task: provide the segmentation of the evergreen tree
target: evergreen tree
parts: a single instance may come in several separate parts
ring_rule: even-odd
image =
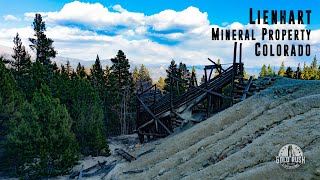
[[[8,132],[6,127],[9,121],[13,116],[16,112],[22,102],[21,94],[18,93],[18,90],[16,82],[13,76],[10,71],[6,68],[3,61],[5,61],[1,56],[0,59],[0,110],[0,145],[4,143],[1,141],[3,140],[7,132]],[[2,158],[1,157],[1,152],[0,155],[0,163]]]
[[[80,62],[79,62],[76,69],[76,74],[82,79],[86,77],[87,75],[85,71],[84,65],[83,67]]]
[[[286,71],[285,69],[284,62],[282,62],[281,66],[278,72],[279,77],[280,76],[284,76]]]
[[[249,79],[245,70],[243,71],[244,79]]]
[[[120,89],[129,85],[132,83],[131,78],[131,74],[129,71],[130,68],[129,61],[126,57],[126,55],[122,52],[124,51],[119,50],[115,58],[112,58],[111,60],[113,64],[111,67],[111,76],[115,77],[115,78],[117,81],[115,85]]]
[[[190,81],[191,81],[191,85],[196,86],[198,86],[197,80],[196,71],[195,67],[193,65],[192,69]]]
[[[34,32],[35,32],[34,37],[36,38],[29,38],[29,40],[32,44],[31,43],[30,47],[36,54],[36,61],[46,66],[51,65],[51,61],[50,58],[55,58],[57,53],[54,49],[53,44],[53,40],[47,37],[45,33],[46,29],[45,23],[46,22],[42,21],[42,16],[39,14],[35,14],[35,16],[33,24]]]
[[[142,89],[138,86],[140,86],[139,71],[136,65],[135,67],[132,74],[132,79],[135,86],[135,92],[139,92],[139,89]]]
[[[310,79],[314,79],[312,80],[317,79],[318,79],[317,74],[318,68],[316,56],[314,56],[314,58],[311,64],[310,69]]]
[[[301,75],[302,77],[302,74],[300,64],[299,62],[296,73],[295,74],[295,79],[302,79]]]
[[[109,98],[111,102],[111,107],[109,107],[110,111],[107,117],[111,117],[109,120],[108,127],[116,127],[111,129],[116,130],[116,133],[127,134],[133,128],[134,120],[132,113],[135,112],[134,108],[134,101],[132,97],[134,88],[132,81],[132,76],[129,70],[130,68],[129,61],[123,51],[119,50],[115,58],[112,58],[111,60],[113,64],[110,69],[111,69],[110,78],[110,89]],[[120,128],[115,128],[120,126]]]
[[[163,90],[165,86],[165,82],[163,78],[160,76],[160,77],[156,84],[158,89]]]
[[[30,106],[27,102],[22,107],[19,114],[10,121],[10,132],[7,137],[7,141],[6,146],[8,150],[9,156],[16,168],[16,173],[23,175],[28,174],[31,179],[39,179],[49,176],[53,176],[65,173],[74,165],[78,158],[77,144],[74,135],[71,131],[71,119],[65,107],[60,104],[59,100],[52,97],[48,86],[42,86],[41,89],[37,90],[34,95]]]
[[[261,69],[260,76],[258,77],[263,77],[267,75],[266,66],[267,65],[263,65]]]
[[[25,49],[25,46],[23,45],[18,33],[17,33],[13,40],[14,44],[13,50],[14,54],[13,53],[12,58],[15,60],[12,62],[12,66],[16,72],[19,78],[20,77],[25,74],[27,73],[31,66],[31,61],[30,59],[31,57]]]
[[[186,66],[186,64],[185,64],[181,62],[180,62],[178,70],[178,79],[182,80],[180,81],[179,82],[179,91],[180,93],[184,93],[189,87],[190,77],[190,73]]]
[[[70,77],[73,71],[72,66],[71,68],[70,62],[71,61],[67,60],[66,68],[66,72],[68,76],[69,77]]]
[[[105,155],[109,155],[109,149],[106,143],[105,133],[104,118],[103,106],[98,94],[86,79],[76,78],[71,82],[71,84],[69,100],[72,103],[68,106],[68,110],[74,122],[73,129],[81,148],[81,152],[85,155],[98,155],[102,154]]]
[[[290,78],[294,78],[294,72],[290,66],[289,67],[288,66],[285,74],[285,77]]]
[[[303,79],[305,80],[309,80],[310,78],[310,69],[306,64],[304,61],[303,75]]]
[[[150,76],[149,72],[146,67],[142,64],[139,70],[138,77],[139,81],[138,82],[139,86],[137,87],[139,87],[139,91],[143,91],[151,86],[152,86],[152,80]]]
[[[180,77],[179,76],[177,65],[173,59],[170,64],[170,65],[166,71],[167,73],[167,75],[164,81],[165,81],[165,86],[164,88],[165,92],[170,92],[170,75],[176,78]],[[173,90],[174,94],[178,94],[178,90],[175,85],[176,81],[176,80],[173,79],[172,82],[173,86]]]
[[[273,75],[273,72],[271,67],[270,64],[269,64],[267,68],[267,75]]]
[[[91,76],[90,78],[91,82],[95,88],[97,88],[101,96],[102,94],[101,90],[102,91],[103,90],[105,83],[104,72],[102,68],[99,56],[97,55],[95,63],[92,67],[91,72]]]

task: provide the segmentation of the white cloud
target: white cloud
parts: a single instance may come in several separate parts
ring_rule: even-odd
[[[63,5],[65,6],[58,12],[51,12],[47,14],[47,21],[51,23],[55,23],[59,25],[74,24],[78,25],[85,26],[89,28],[100,30],[106,30],[111,27],[124,26],[131,26],[133,27],[141,25],[143,22],[144,15],[141,13],[137,13],[125,11],[121,6],[115,6],[120,12],[111,12],[105,7],[99,3],[92,4],[88,3],[83,3],[78,1],[74,1],[74,2]]]
[[[20,19],[12,15],[6,15],[2,17],[4,18],[3,19],[6,21],[20,21]]]
[[[113,10],[123,13],[121,12],[127,12],[127,10],[122,7],[120,6],[122,5],[115,5],[111,8],[113,8]]]
[[[209,22],[207,18],[208,16],[206,12],[204,13],[200,12],[198,8],[193,7],[189,7],[181,12],[177,12],[173,10],[165,10],[161,12],[158,14],[153,15],[146,18],[149,25],[150,24],[153,28],[153,29],[158,31],[174,29],[179,28],[179,29],[190,28],[195,28],[200,27],[205,25],[209,25]]]

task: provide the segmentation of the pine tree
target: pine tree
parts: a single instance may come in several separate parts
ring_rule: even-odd
[[[30,105],[27,103],[22,107],[19,114],[15,118],[11,120],[10,132],[7,137],[7,146],[9,155],[12,160],[16,160],[15,164],[17,168],[17,173],[25,175],[26,172],[31,179],[40,179],[49,176],[55,176],[68,171],[70,167],[72,167],[78,159],[78,149],[74,134],[71,131],[72,120],[65,107],[60,104],[59,100],[52,97],[48,86],[43,86],[33,94],[33,98]]]
[[[138,87],[140,86],[139,71],[137,66],[136,65],[132,73],[132,78],[135,88],[135,92],[140,92],[138,91],[142,88]]]
[[[111,60],[113,64],[111,67],[111,75],[115,77],[116,78],[118,82],[115,85],[120,89],[131,84],[133,82],[129,80],[131,79],[131,74],[129,71],[130,68],[129,61],[126,57],[126,55],[122,52],[124,51],[119,50],[115,58],[112,58]]]
[[[179,83],[179,91],[180,93],[184,93],[189,87],[190,77],[190,73],[186,66],[186,64],[185,64],[181,62],[180,62],[178,70],[178,79],[182,80]]]
[[[193,65],[192,69],[190,81],[191,81],[191,85],[196,86],[198,86],[197,80],[196,71],[195,67]]]
[[[303,75],[303,79],[305,80],[309,80],[311,78],[310,75],[310,69],[306,64],[304,61]]]
[[[73,71],[72,66],[71,68],[70,62],[71,61],[67,60],[66,68],[66,72],[69,77],[70,77]]]
[[[15,70],[18,77],[22,77],[21,76],[27,73],[31,66],[31,57],[25,49],[25,46],[23,45],[18,33],[17,33],[13,41],[14,43],[13,51],[14,53],[11,57],[15,60],[12,62],[12,65]]]
[[[76,74],[82,79],[86,77],[87,75],[85,71],[84,65],[83,67],[80,62],[79,62],[76,69]]]
[[[282,62],[281,66],[278,72],[279,77],[280,76],[284,76],[286,71],[285,69],[284,62]]]
[[[47,66],[51,65],[51,61],[50,58],[55,58],[57,53],[54,49],[53,44],[53,40],[47,37],[45,33],[46,29],[45,23],[42,19],[42,16],[39,14],[35,14],[34,23],[33,21],[33,26],[35,34],[34,33],[35,38],[29,38],[29,40],[32,44],[31,43],[30,47],[36,54],[36,61],[41,63],[42,64]]]
[[[85,155],[98,155],[102,154],[105,155],[109,155],[109,149],[106,143],[105,131],[103,106],[98,94],[95,89],[91,86],[89,82],[84,79],[79,78],[75,78],[71,83],[70,93],[69,100],[72,103],[67,107],[74,122],[74,127],[73,129],[81,148],[81,152]],[[102,152],[105,151],[105,153]]]
[[[139,91],[143,91],[151,86],[152,86],[152,80],[149,73],[148,69],[142,64],[140,67],[138,75],[139,82],[138,80],[139,87]]]
[[[132,81],[132,76],[129,70],[130,68],[129,61],[123,51],[119,50],[115,58],[112,58],[111,60],[113,64],[111,67],[110,80],[110,91],[109,98],[111,101],[112,106],[110,107],[111,111],[108,117],[113,116],[111,120],[112,125],[108,126],[116,126],[120,125],[120,132],[117,133],[125,134],[129,133],[129,130],[133,128],[134,119],[132,115],[128,115],[134,113],[133,104],[133,98],[131,98],[133,94],[134,87]]]
[[[267,70],[267,75],[273,75],[273,72],[271,67],[269,63]]]
[[[310,79],[314,79],[313,80],[318,78],[317,75],[318,68],[316,56],[314,56],[314,58],[311,64],[310,69]]]
[[[259,77],[263,77],[267,75],[266,66],[267,65],[263,65],[261,69],[261,71]]]
[[[163,90],[165,86],[165,82],[163,78],[160,76],[159,79],[156,84],[158,89]]]
[[[97,55],[95,63],[92,67],[91,72],[91,76],[90,78],[91,82],[95,88],[97,88],[100,94],[101,95],[103,89],[105,84],[104,72],[102,68],[99,56]]]
[[[170,64],[170,65],[166,71],[167,73],[167,75],[164,81],[165,81],[165,86],[164,88],[165,92],[170,92],[170,76],[172,76],[179,79],[179,75],[177,65],[173,59]],[[173,79],[172,82],[173,86],[173,90],[174,94],[178,94],[178,90],[175,85],[176,82],[177,81]]]
[[[4,62],[3,63],[4,59],[0,57],[0,108],[0,144],[2,144],[2,140],[4,136],[5,136],[7,132],[7,128],[6,127],[9,120],[16,112],[16,111],[22,102],[22,99],[21,94],[18,93],[18,90],[16,82],[13,76],[9,70],[5,67]],[[0,152],[0,162],[1,160],[1,154]]]
[[[300,64],[299,62],[296,73],[295,74],[295,79],[302,79],[301,75],[302,75]]]
[[[290,66],[289,67],[288,66],[285,74],[285,77],[290,78],[294,78],[294,72]]]
[[[244,79],[249,79],[245,70],[243,71]]]

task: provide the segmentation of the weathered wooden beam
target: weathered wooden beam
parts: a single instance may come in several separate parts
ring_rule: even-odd
[[[232,73],[231,88],[231,95],[233,101],[234,98],[234,93],[233,95],[234,91],[234,84],[235,76],[236,64],[237,48],[237,42],[235,42],[234,45],[234,53],[233,58]]]
[[[248,83],[244,91],[243,90],[243,95],[241,99],[242,101],[245,100],[246,97],[249,89],[251,85],[252,81],[252,76],[250,76]]]
[[[151,86],[147,89],[140,93],[138,94],[140,95],[150,90],[154,87],[156,86],[154,85]]]
[[[172,134],[172,132],[158,119],[151,111],[144,103],[139,97],[137,97],[141,104],[144,108],[155,120],[156,121],[170,134]]]
[[[207,59],[212,62],[217,68],[220,74],[222,70],[223,72],[226,71],[222,68],[221,64],[217,64],[212,60],[209,58]],[[220,70],[219,71],[219,69],[220,69]]]
[[[134,160],[136,160],[136,158],[127,152],[122,149],[115,149],[115,152],[119,155],[123,157],[125,159],[130,162]]]
[[[151,124],[156,120],[153,119],[144,124],[139,127],[138,126],[138,130],[140,130],[145,127],[149,125],[150,124]]]
[[[142,134],[140,135],[153,136],[164,137],[165,135],[164,134],[150,133],[145,133],[143,132],[139,134]]]
[[[212,95],[218,96],[226,99],[232,99],[228,96],[226,96],[222,94],[215,92],[205,89],[195,86],[191,85],[193,88],[206,92]],[[175,79],[179,81],[180,80],[174,77],[171,78]]]

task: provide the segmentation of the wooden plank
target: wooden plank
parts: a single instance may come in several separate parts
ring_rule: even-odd
[[[127,152],[122,149],[115,149],[115,152],[119,155],[123,157],[125,159],[130,162],[134,160],[136,160],[136,158]]]

